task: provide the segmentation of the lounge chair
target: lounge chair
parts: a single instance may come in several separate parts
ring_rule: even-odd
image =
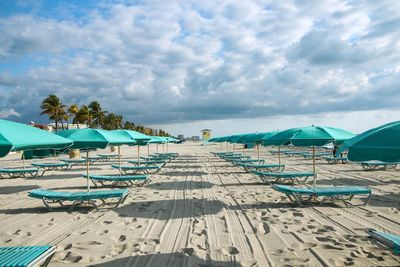
[[[160,168],[160,166],[133,166],[123,165],[119,166],[119,165],[114,164],[110,166],[116,169],[120,169],[126,174],[149,174],[151,170],[153,173],[157,173]]]
[[[98,154],[98,158],[99,157],[101,158],[98,160],[107,162],[110,161],[111,159],[115,159],[118,158],[118,155],[116,154]]]
[[[346,157],[341,157],[325,156],[327,157],[322,157],[330,164],[336,164],[341,162],[342,164],[346,164],[348,162],[348,158]]]
[[[104,157],[98,156],[91,156],[87,158],[85,157],[82,158],[85,159],[90,159],[88,160],[92,163],[90,164],[94,164],[96,162],[106,161],[104,159]]]
[[[252,158],[249,156],[233,156],[231,157],[224,157],[224,161],[225,160],[229,162],[237,161],[240,160],[244,160]]]
[[[150,165],[148,166],[155,165],[160,165],[161,167],[166,166],[164,165],[168,162],[165,160],[128,160],[128,162],[137,166],[142,165]]]
[[[389,167],[393,167],[391,168],[396,169],[398,163],[396,162],[391,163],[379,161],[362,161],[360,163],[363,169],[367,171],[382,170],[384,170],[388,168]]]
[[[62,161],[69,164],[71,167],[72,169],[72,166],[85,166],[87,161],[86,159],[78,158],[76,159],[59,159]],[[92,165],[92,163],[90,160],[89,163],[90,164]]]
[[[218,156],[230,154],[234,153],[232,152],[211,152],[211,154],[213,154],[214,156]]]
[[[69,210],[72,211],[76,206],[81,205],[86,202],[92,205],[94,208],[98,209],[96,202],[96,200],[101,200],[105,205],[106,203],[104,199],[113,198],[117,198],[118,202],[116,203],[116,207],[118,207],[120,203],[124,202],[128,195],[129,191],[128,189],[108,190],[81,191],[77,192],[67,192],[57,191],[42,189],[36,189],[27,193],[29,197],[41,199],[46,207],[47,208],[52,211],[53,209],[51,208],[50,203],[59,203],[64,208],[64,201],[71,201],[73,202]]]
[[[165,153],[155,153],[155,155],[167,156],[171,156],[171,157],[175,158],[179,156],[179,154],[174,152],[169,152]]]
[[[31,177],[36,177],[38,174],[39,170],[36,168],[1,168],[0,171],[0,178],[18,178],[23,177],[25,178],[28,173]]]
[[[244,163],[242,164],[238,164],[238,166],[243,167],[246,171],[250,172],[254,170],[261,170],[269,172],[281,172],[285,169],[285,165],[283,164],[248,164]]]
[[[292,150],[279,150],[281,151],[277,150],[270,150],[269,152],[273,155],[281,153],[282,154],[286,154],[284,153],[289,152]]]
[[[323,204],[327,202],[340,201],[344,203],[346,207],[352,206],[356,206],[351,203],[351,201],[355,195],[367,195],[367,197],[363,204],[357,205],[358,206],[366,206],[372,195],[371,189],[365,187],[355,186],[345,186],[315,187],[298,187],[282,185],[273,185],[273,189],[285,194],[292,201],[296,201],[299,205],[308,204]]]
[[[55,246],[46,245],[44,246],[18,246],[4,247],[0,247],[0,266],[6,266],[10,267],[13,266],[17,267],[40,266],[47,266],[51,260],[54,255],[56,250]]]
[[[316,160],[317,159],[321,159],[323,157],[331,155],[333,153],[327,152],[319,152],[315,153],[315,155]],[[301,155],[305,158],[304,159],[308,160],[313,158],[313,153],[309,152],[307,152]]]
[[[242,160],[235,160],[232,162],[234,165],[245,164],[251,165],[253,164],[255,165],[262,164],[266,161],[262,159],[244,159]]]
[[[308,153],[310,152],[300,151],[287,151],[282,153],[289,157],[302,156],[307,153]]]
[[[400,236],[383,232],[380,232],[373,229],[372,229],[367,230],[367,231],[371,237],[375,239],[381,243],[393,249],[393,253],[396,255],[400,255]]]
[[[63,162],[60,162],[56,163],[32,163],[31,165],[39,169],[39,171],[41,171],[42,172],[37,175],[39,176],[43,176],[46,171],[61,170],[67,170],[71,168],[73,166],[71,166],[67,163]]]
[[[255,174],[261,178],[262,180],[268,184],[277,183],[283,183],[288,182],[292,184],[296,182],[299,184],[305,184],[309,177],[315,175],[311,172],[282,172],[278,173],[272,172],[266,172],[256,171],[252,170],[251,173]],[[299,179],[303,179],[302,181]]]
[[[102,186],[106,186],[105,182],[111,182],[112,187],[113,186],[117,186],[122,184],[127,185],[132,185],[136,184],[133,182],[142,182],[138,185],[142,186],[147,182],[148,182],[150,176],[148,175],[98,175],[90,174],[89,177],[95,186],[98,187],[99,182]],[[81,175],[85,178],[87,178],[87,175]]]

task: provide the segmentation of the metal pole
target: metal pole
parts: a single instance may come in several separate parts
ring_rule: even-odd
[[[120,146],[118,146],[118,155],[119,169],[119,175],[123,174],[122,173],[121,166],[121,157],[120,150]]]
[[[278,152],[279,166],[281,163],[281,159],[280,150],[280,146],[278,146]]]
[[[316,171],[316,163],[315,152],[315,148],[313,145],[312,149],[313,155],[313,177],[314,175],[313,183],[315,189],[316,184],[316,180],[317,176]]]
[[[25,169],[25,156],[24,151],[22,151],[22,155],[23,165],[23,169]]]
[[[149,150],[149,144],[147,144],[147,150],[148,154],[147,152],[149,158],[150,153],[149,152],[150,148]]]
[[[157,154],[159,150],[158,149],[158,144],[159,146],[158,142],[156,145],[156,152]]]
[[[87,188],[88,192],[90,192],[89,177],[89,149],[87,149],[86,152],[86,167],[87,183]]]
[[[257,144],[257,149],[258,161],[260,158],[260,152],[259,154],[260,150],[259,144]]]
[[[244,157],[245,151],[245,144],[243,144],[243,150],[242,154]]]
[[[137,149],[137,156],[139,162],[140,160],[140,147],[138,144]]]

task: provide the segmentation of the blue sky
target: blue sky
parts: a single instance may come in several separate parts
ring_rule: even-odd
[[[345,1],[337,0],[315,1],[156,1],[20,1],[0,0],[0,117],[16,120],[46,122],[46,117],[38,114],[41,100],[51,93],[59,95],[65,104],[86,104],[94,99],[100,101],[106,110],[123,114],[125,119],[138,123],[165,128],[175,134],[195,135],[203,128],[212,128],[215,134],[225,134],[279,129],[314,124],[322,124],[345,128],[358,132],[399,117],[400,77],[400,1]]]

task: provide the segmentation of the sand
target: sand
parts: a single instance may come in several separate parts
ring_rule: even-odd
[[[302,207],[289,203],[286,197],[262,183],[257,177],[212,156],[209,151],[219,151],[220,145],[204,146],[198,143],[169,145],[169,151],[179,152],[179,157],[168,164],[157,175],[152,175],[150,183],[143,187],[132,187],[127,201],[119,207],[104,206],[98,211],[88,208],[81,208],[69,213],[60,209],[50,212],[45,209],[40,200],[28,198],[27,191],[41,187],[57,190],[85,190],[86,181],[79,175],[84,173],[84,167],[76,167],[69,171],[51,171],[43,177],[32,178],[0,179],[0,242],[2,246],[55,244],[58,251],[49,266],[244,266],[400,266],[400,258],[368,237],[365,231],[369,228],[400,234],[400,172],[393,170],[366,172],[360,166],[352,164],[329,165],[322,160],[318,160],[319,185],[344,184],[368,186],[373,189],[374,196],[367,207],[344,208],[342,204],[319,207]],[[295,158],[282,158],[288,170],[312,170],[311,161]],[[93,174],[117,174],[110,166],[114,162],[98,163],[91,167]],[[21,166],[16,154],[0,160],[0,166]],[[122,147],[123,161],[136,157],[136,148]],[[277,162],[277,157],[268,153],[269,148],[262,148],[261,155],[269,162]],[[247,150],[246,154],[256,157],[256,150]],[[110,153],[105,149],[98,153]],[[144,148],[142,154],[146,156],[147,152]],[[150,150],[155,153],[155,146]]]

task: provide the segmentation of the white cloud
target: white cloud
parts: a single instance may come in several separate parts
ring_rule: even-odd
[[[0,118],[7,118],[11,116],[21,117],[20,113],[16,112],[15,110],[11,108],[12,109],[4,109],[0,110]]]
[[[42,16],[35,12],[0,18],[0,107],[5,110],[13,109],[21,114],[21,119],[38,119],[40,101],[50,93],[57,93],[67,105],[74,102],[83,104],[95,99],[101,102],[106,110],[124,114],[126,119],[148,124],[173,124],[179,122],[252,118],[282,115],[315,114],[348,110],[389,110],[397,106],[399,77],[398,73],[400,58],[400,27],[397,1],[385,1],[367,2],[338,0],[320,1],[247,1],[153,1],[137,4],[107,2],[81,13],[78,17],[69,14]],[[64,8],[73,12],[73,7]]]

